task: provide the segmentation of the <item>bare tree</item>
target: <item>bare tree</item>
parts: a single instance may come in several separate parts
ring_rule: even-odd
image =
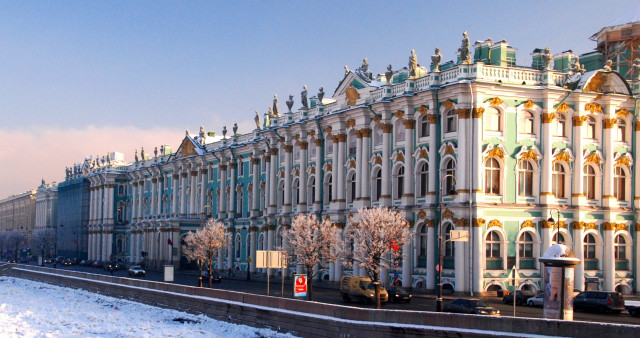
[[[55,233],[55,229],[51,228],[40,228],[33,231],[31,242],[31,247],[40,251],[42,259],[42,264],[44,264],[45,253],[50,251],[54,249],[56,240]]]
[[[17,262],[18,258],[18,252],[19,246],[23,243],[25,239],[25,235],[21,232],[17,230],[12,230],[5,233],[5,244],[7,248],[11,248],[14,249],[14,258]]]
[[[209,287],[212,287],[213,270],[212,267],[214,257],[220,250],[228,245],[227,237],[225,233],[225,228],[223,223],[210,219],[196,233],[190,233],[185,239],[185,244],[183,250],[187,259],[199,261],[199,266],[203,261],[207,268],[209,275]]]
[[[408,227],[408,223],[399,212],[384,208],[377,207],[368,209],[359,209],[357,213],[349,219],[349,224],[345,238],[353,241],[353,246],[350,250],[350,259],[345,264],[364,268],[374,284],[377,308],[381,308],[380,299],[380,268],[390,268],[389,259],[393,260],[403,255],[399,249],[410,240],[411,235]]]
[[[319,268],[314,275],[313,267],[317,264],[321,269],[331,262],[336,261],[343,252],[342,247],[342,241],[340,235],[340,230],[336,227],[327,219],[321,220],[312,214],[308,215],[300,214],[293,219],[291,229],[285,232],[284,236],[288,244],[287,249],[291,262],[297,265],[301,265],[305,267],[307,276],[307,286],[308,300],[312,300],[312,281],[316,274],[322,270]]]

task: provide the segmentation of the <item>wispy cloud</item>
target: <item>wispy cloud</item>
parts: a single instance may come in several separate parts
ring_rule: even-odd
[[[135,150],[144,147],[147,153],[152,153],[153,148],[162,144],[170,145],[175,151],[182,139],[184,132],[162,128],[154,128],[142,129],[130,126],[121,127],[107,126],[90,126],[82,129],[69,129],[44,127],[27,129],[0,130],[0,200],[12,195],[21,193],[39,186],[42,178],[48,183],[53,181],[60,182],[64,180],[65,168],[83,161],[86,156],[103,156],[113,151],[124,153],[126,161],[132,161]]]

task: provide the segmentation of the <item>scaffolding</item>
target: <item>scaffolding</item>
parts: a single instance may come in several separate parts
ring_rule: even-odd
[[[620,73],[625,79],[630,80],[632,76],[632,66],[635,59],[640,57],[640,21],[635,21],[626,23],[614,25],[602,28],[599,32],[590,37],[590,39],[597,42],[596,50],[604,55],[604,60],[612,60],[612,69]]]

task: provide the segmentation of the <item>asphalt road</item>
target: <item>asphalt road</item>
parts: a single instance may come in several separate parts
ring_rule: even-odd
[[[213,283],[212,287],[221,289],[267,295],[267,283],[264,279],[253,276],[252,281],[247,281],[245,272],[229,279],[225,272],[221,283]],[[435,295],[422,293],[414,293],[412,301],[408,303],[396,303],[390,302],[383,305],[383,309],[411,310],[420,311],[434,311],[436,306]],[[574,320],[595,322],[629,324],[640,325],[640,317],[631,317],[627,312],[619,314],[603,314],[583,312],[574,312]],[[346,305],[340,297],[338,289],[333,286],[316,285],[313,289],[313,301],[334,304]],[[513,316],[513,305],[502,304],[502,298],[492,296],[477,297],[500,311],[502,316]],[[193,272],[185,272],[177,271],[174,277],[174,283],[197,286],[198,282],[197,274]],[[543,312],[542,308],[523,306],[516,306],[516,317],[542,318]],[[62,267],[58,265],[58,269],[67,269],[98,274],[109,274],[111,273],[100,268],[85,267],[76,265]],[[269,295],[278,297],[282,296],[282,282],[278,279],[270,281]],[[162,272],[147,271],[146,277],[131,277],[156,281],[164,281]],[[293,298],[293,291],[290,282],[284,285],[284,297]],[[113,276],[129,278],[126,270],[113,272]],[[351,302],[349,306],[372,308],[374,305]],[[445,303],[456,298],[444,296]],[[203,287],[208,287],[207,279],[203,279]],[[53,267],[49,263],[46,267]]]

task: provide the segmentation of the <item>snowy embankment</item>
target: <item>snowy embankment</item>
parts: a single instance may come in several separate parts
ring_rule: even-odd
[[[194,315],[174,310],[164,309],[75,289],[66,288],[12,277],[0,277],[0,337],[50,337],[63,336],[120,337],[124,336],[137,337],[294,337],[288,334],[283,334],[267,329],[261,329],[218,321],[202,315]]]

